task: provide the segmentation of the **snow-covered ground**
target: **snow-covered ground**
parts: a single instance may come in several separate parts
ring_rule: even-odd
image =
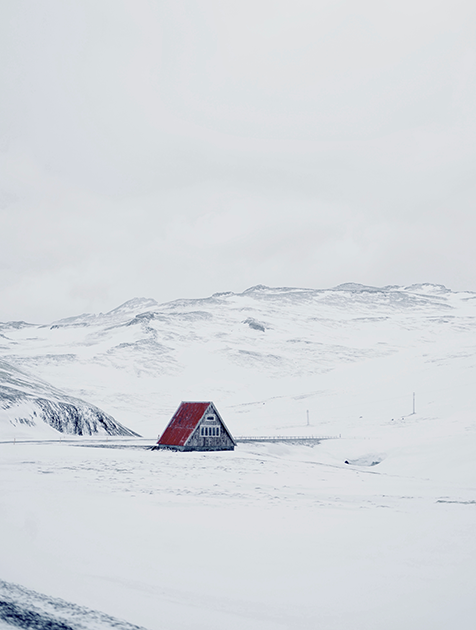
[[[399,435],[394,448],[390,427],[387,434],[370,440],[346,439],[324,442],[318,446],[256,445],[239,446],[235,452],[188,454],[132,449],[90,448],[67,444],[1,444],[1,566],[4,579],[152,629],[309,629],[420,628],[469,630],[474,627],[476,571],[476,491],[474,457],[476,441],[475,433],[423,439],[410,431],[407,442]],[[345,456],[355,463],[343,464]]]
[[[153,441],[182,399],[213,400],[233,434],[318,434],[342,436],[313,446],[281,444],[240,444],[233,453],[177,453],[146,450],[141,440],[76,440],[0,443],[0,578],[153,630],[278,629],[390,629],[473,630],[476,613],[476,388],[476,294],[451,292],[433,285],[373,290],[352,285],[325,291],[255,288],[247,292],[162,305],[136,300],[106,315],[77,317],[48,327],[4,325],[0,331],[4,360],[104,409],[122,423]],[[416,392],[416,414],[412,414],[412,392]]]

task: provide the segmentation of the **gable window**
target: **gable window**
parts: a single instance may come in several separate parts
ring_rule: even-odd
[[[203,426],[203,424],[200,428],[200,436],[203,437],[219,437],[220,435],[220,427],[219,425]]]

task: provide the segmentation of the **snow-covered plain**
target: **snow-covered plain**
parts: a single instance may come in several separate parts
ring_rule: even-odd
[[[182,454],[141,449],[146,442],[122,440],[123,448],[90,448],[83,441],[0,443],[1,578],[149,628],[192,629],[366,628],[473,629],[476,610],[476,389],[476,294],[451,292],[433,285],[378,290],[352,285],[324,291],[257,287],[241,294],[224,294],[201,300],[184,300],[164,305],[137,299],[105,315],[74,318],[48,326],[11,326],[0,329],[3,359],[99,407],[152,442],[182,399],[213,400],[233,434],[342,435],[314,446],[279,444],[240,444],[234,452]],[[416,413],[412,414],[412,392],[416,392]]]

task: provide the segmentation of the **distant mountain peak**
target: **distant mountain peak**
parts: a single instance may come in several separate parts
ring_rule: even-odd
[[[344,291],[355,292],[381,292],[387,289],[386,287],[382,288],[350,282],[349,283],[345,283],[335,286],[332,290]]]
[[[260,284],[250,287],[244,291],[243,290],[243,294],[253,293],[254,292],[267,291],[271,290],[269,289],[271,288],[265,285]]]
[[[117,307],[108,312],[107,315],[112,315],[127,311],[145,310],[149,310],[158,307],[159,303],[155,300],[151,298],[140,297],[129,300]]]

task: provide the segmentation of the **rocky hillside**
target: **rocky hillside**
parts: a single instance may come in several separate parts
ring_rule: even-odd
[[[77,398],[72,397],[40,380],[0,360],[0,435],[5,438],[18,437],[54,436],[60,433],[75,435],[115,435],[132,436],[136,434],[117,422],[110,416],[97,407]]]

